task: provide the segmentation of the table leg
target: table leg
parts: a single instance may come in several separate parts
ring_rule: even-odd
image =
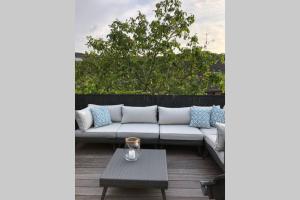
[[[166,199],[165,189],[161,188],[161,189],[163,200],[167,200]]]
[[[101,200],[104,200],[106,194],[107,188],[108,187],[104,187],[102,193]]]

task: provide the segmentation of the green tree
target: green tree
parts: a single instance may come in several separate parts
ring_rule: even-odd
[[[92,51],[86,52],[85,59],[79,63],[76,63],[76,93],[92,93],[111,94],[116,93],[120,94],[125,93],[150,94],[195,94],[193,95],[205,94],[208,88],[212,86],[220,88],[224,90],[224,74],[220,73],[212,73],[211,66],[218,62],[224,62],[224,54],[216,54],[203,50],[198,43],[198,36],[190,34],[189,26],[195,22],[194,15],[189,15],[181,9],[181,0],[165,0],[156,4],[155,15],[155,19],[149,22],[144,14],[138,11],[138,15],[123,22],[116,19],[110,26],[110,32],[105,39],[101,38],[94,38],[89,36],[87,45]],[[181,45],[183,41],[187,45]]]

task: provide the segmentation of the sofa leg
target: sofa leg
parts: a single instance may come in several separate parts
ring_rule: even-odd
[[[201,145],[197,146],[197,153],[199,156],[203,156],[203,152],[204,148],[203,150],[203,145],[199,146]]]
[[[208,152],[206,148],[204,148],[202,157],[204,158],[202,159],[206,159],[208,156]]]

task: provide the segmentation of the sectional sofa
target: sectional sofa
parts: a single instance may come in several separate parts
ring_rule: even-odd
[[[93,117],[90,111],[91,108],[99,106],[100,105],[89,104],[86,108],[76,111],[75,116],[78,127],[75,131],[76,142],[96,142],[118,144],[124,143],[124,138],[132,136],[141,138],[142,144],[169,145],[188,145],[197,146],[200,154],[204,149],[209,152],[220,167],[224,170],[225,156],[224,151],[217,151],[215,147],[217,136],[217,130],[215,127],[205,128],[199,128],[190,126],[191,118],[191,107],[171,108],[156,106],[134,107],[121,105],[107,105],[110,115],[112,123],[108,125],[95,128],[93,125]]]

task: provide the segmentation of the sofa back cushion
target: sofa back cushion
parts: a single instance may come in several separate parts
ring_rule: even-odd
[[[86,130],[90,128],[92,126],[93,122],[93,118],[89,107],[87,107],[85,108],[80,110],[76,110],[75,113],[75,118],[77,123],[80,130]]]
[[[172,108],[163,107],[159,107],[158,111],[159,113],[159,124],[166,124],[164,125],[171,124],[184,124],[188,125],[190,122],[190,107]]]
[[[153,106],[140,107],[122,106],[122,114],[123,114],[122,118],[121,123],[157,123],[157,106],[155,105]]]
[[[122,108],[123,104],[118,104],[120,105],[105,105],[108,109],[109,110],[112,122],[121,122],[122,118]],[[102,105],[88,104],[89,107],[97,106],[101,106]]]

